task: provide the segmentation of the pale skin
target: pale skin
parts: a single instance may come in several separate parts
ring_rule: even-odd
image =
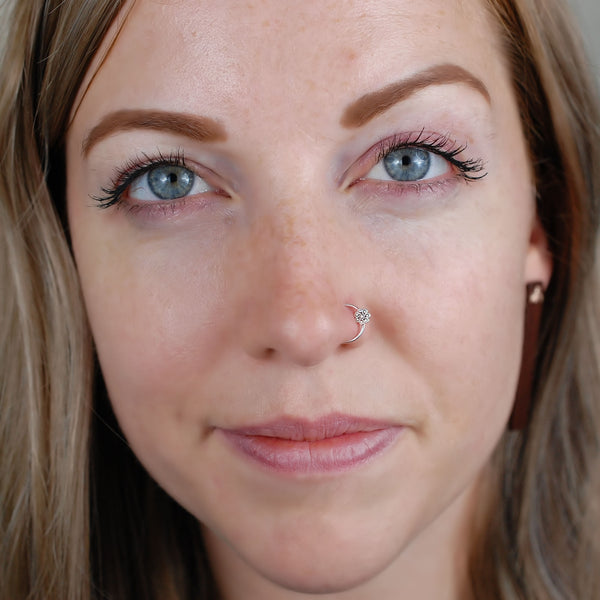
[[[526,282],[550,280],[551,264],[535,213],[532,176],[509,75],[498,51],[491,23],[478,0],[377,0],[308,2],[136,1],[105,61],[95,60],[77,102],[67,144],[68,211],[74,251],[96,347],[115,413],[133,450],[160,485],[201,521],[215,574],[226,600],[324,598],[465,600],[465,564],[470,528],[481,496],[490,455],[505,431],[519,370]],[[275,473],[240,454],[225,439],[221,430],[283,417],[313,420],[333,412],[373,419],[403,428],[395,443],[366,463],[343,472],[316,474]],[[201,184],[183,201],[146,199],[137,181],[114,207],[100,208],[96,199],[111,184],[117,170],[131,162],[180,155]],[[411,142],[434,139],[444,150],[461,149],[456,159],[478,161],[480,180],[469,182],[443,157],[420,183],[386,182],[376,144],[393,137]],[[474,78],[425,84],[362,123],[349,123],[347,107],[360,98],[436,66],[455,64]],[[105,131],[91,141],[90,133],[106,116],[119,110],[171,111],[203,119],[213,129],[200,135],[158,125]],[[345,346],[357,327],[345,302],[367,307],[373,316],[360,341]]]

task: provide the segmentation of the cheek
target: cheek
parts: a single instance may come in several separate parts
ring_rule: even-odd
[[[429,419],[428,428],[445,427],[463,437],[455,442],[459,445],[487,446],[496,440],[510,411],[519,366],[522,308],[519,282],[511,278],[502,279],[502,274],[490,269],[475,274],[467,272],[464,278],[456,277],[444,287],[446,297],[437,301],[434,314],[421,341],[424,359],[420,366],[420,375],[428,381],[430,395],[425,396]],[[506,294],[509,289],[515,293]]]
[[[90,323],[104,378],[116,413],[127,435],[135,439],[151,418],[159,419],[163,410],[180,411],[182,402],[195,394],[190,391],[191,382],[203,377],[218,360],[226,341],[222,278],[219,266],[193,239],[168,240],[163,243],[139,243],[134,237],[112,236],[85,225],[82,220],[82,226],[75,229],[74,248]]]
[[[528,223],[531,217],[530,189],[505,190],[506,196],[522,199],[522,204],[509,206],[494,196],[474,198],[481,208],[468,214],[461,213],[427,230],[419,229],[395,245],[387,244],[387,260],[377,275],[375,288],[385,300],[376,311],[386,316],[381,328],[386,341],[397,357],[396,368],[403,372],[394,378],[401,387],[403,381],[417,381],[426,430],[433,432],[444,426],[452,436],[462,436],[457,444],[487,444],[498,437],[509,414],[519,369],[524,307],[524,268],[528,245]]]

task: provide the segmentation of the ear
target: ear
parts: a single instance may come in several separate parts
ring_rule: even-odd
[[[548,248],[547,236],[538,217],[536,215],[533,221],[530,237],[529,247],[526,259],[525,270],[525,283],[537,281],[542,282],[545,290],[547,288],[552,274],[553,266],[553,260]]]

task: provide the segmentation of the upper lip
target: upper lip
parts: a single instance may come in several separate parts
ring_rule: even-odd
[[[294,441],[317,441],[362,432],[368,432],[396,427],[397,425],[373,419],[356,417],[338,413],[333,413],[314,420],[286,416],[262,423],[225,430],[230,433],[237,435],[271,437]]]

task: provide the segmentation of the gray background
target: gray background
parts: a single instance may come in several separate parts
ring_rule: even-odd
[[[574,9],[574,11],[581,24],[589,56],[600,86],[600,0],[569,0]]]

